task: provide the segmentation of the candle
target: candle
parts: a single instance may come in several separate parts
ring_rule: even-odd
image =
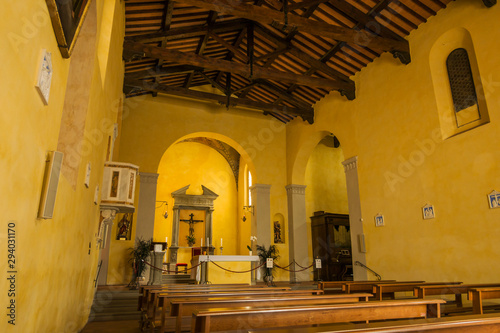
[[[220,243],[222,248],[223,245],[223,238],[221,238],[221,239]]]
[[[166,243],[168,243],[168,237],[166,237]]]
[[[201,238],[201,244],[200,242],[201,245],[199,246],[203,247],[203,238]]]
[[[207,247],[211,246],[210,245],[209,239],[207,236]]]

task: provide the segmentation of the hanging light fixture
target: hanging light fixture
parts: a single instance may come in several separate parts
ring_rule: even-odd
[[[156,201],[156,202],[161,204],[155,208],[158,209],[162,207],[164,205],[166,206],[165,211],[162,215],[164,218],[165,219],[167,219],[169,215],[168,214],[168,202],[166,201]]]

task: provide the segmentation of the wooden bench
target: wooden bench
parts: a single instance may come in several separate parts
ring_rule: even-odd
[[[361,281],[323,281],[318,283],[318,289],[324,290],[326,294],[330,293],[343,292],[343,286],[350,283],[364,284],[365,283],[369,284],[376,283],[387,283],[396,282],[396,280],[384,280],[380,281],[376,280],[365,280]]]
[[[190,297],[199,297],[203,295],[224,294],[222,295],[244,294],[242,295],[262,294],[266,295],[284,291],[290,291],[291,287],[279,287],[257,288],[248,287],[250,288],[225,288],[217,289],[219,288],[197,289],[184,290],[176,289],[171,290],[159,289],[150,289],[146,303],[141,310],[141,327],[144,327],[150,324],[156,320],[158,309],[163,307],[163,303],[158,303],[158,296],[161,295],[165,296]]]
[[[455,298],[455,303],[458,308],[463,308],[462,295],[467,294],[469,290],[475,288],[479,288],[500,287],[500,284],[470,284],[450,285],[446,284],[444,285],[433,285],[417,286],[414,290],[414,295],[419,298],[424,298],[428,296],[438,296],[453,295]]]
[[[202,300],[211,297],[260,297],[267,297],[274,296],[278,297],[285,296],[322,295],[324,291],[318,290],[281,290],[277,289],[273,290],[269,290],[266,288],[262,290],[258,289],[249,291],[236,290],[230,291],[224,291],[216,290],[209,292],[205,291],[198,293],[184,293],[158,292],[152,291],[152,299],[148,306],[146,313],[141,316],[143,319],[142,326],[151,325],[154,329],[162,318],[159,318],[160,310],[166,309],[169,305],[170,299],[177,298],[188,298]]]
[[[336,304],[334,303],[352,303],[362,301],[368,301],[368,297],[373,296],[370,294],[338,294],[334,295],[298,296],[258,297],[249,297],[245,298],[241,297],[227,298],[208,298],[203,300],[197,299],[174,298],[170,300],[170,317],[176,317],[176,332],[180,332],[184,330],[182,325],[183,317],[191,316],[194,311],[212,308],[222,308],[241,307],[245,306],[252,307],[273,307],[305,305]],[[162,308],[161,323],[161,332],[165,332],[166,326],[166,307]]]
[[[274,329],[267,329],[245,330],[245,332],[252,333],[365,333],[369,332],[374,333],[378,332],[382,333],[418,333],[423,332],[430,333],[434,332],[449,333],[493,333],[500,332],[500,313],[493,313],[484,315],[473,315],[450,317],[422,319],[403,320],[399,320],[392,322],[380,322],[365,324],[329,325],[322,325],[318,327],[302,327]]]
[[[195,311],[192,316],[192,333],[258,328],[282,327],[352,322],[359,322],[376,320],[422,318],[440,317],[440,305],[446,302],[442,300],[417,300],[410,300],[366,302],[346,304],[314,306],[298,306],[294,307],[239,309],[212,309]]]
[[[373,286],[373,292],[376,300],[382,300],[384,295],[391,295],[391,298],[394,298],[394,294],[397,292],[410,292],[414,293],[415,288],[419,286],[424,286],[447,285],[459,285],[463,282],[413,282],[409,283],[403,282],[405,283],[393,283],[377,284]]]
[[[483,314],[483,299],[496,299],[500,298],[500,287],[492,287],[490,288],[473,288],[468,291],[468,297],[472,302],[473,313],[478,314]],[[500,303],[499,306],[500,308]]]

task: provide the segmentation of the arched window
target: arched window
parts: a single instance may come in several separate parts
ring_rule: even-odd
[[[459,128],[470,123],[481,119],[481,115],[479,109],[474,81],[468,54],[464,48],[457,48],[451,52],[447,58],[446,63],[450,85],[457,127]]]

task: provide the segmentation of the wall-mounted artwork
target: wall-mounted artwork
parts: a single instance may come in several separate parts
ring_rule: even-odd
[[[490,209],[496,208],[500,208],[500,193],[494,190],[489,194],[488,195],[488,200]]]
[[[70,1],[56,0],[46,0],[47,5],[58,45],[61,53],[64,58],[69,58],[74,47],[75,43],[88,10],[91,0],[74,0]]]
[[[126,213],[122,214],[117,214],[117,218],[118,222],[117,227],[117,232],[116,239],[119,240],[131,240],[131,234],[133,217],[133,213]]]
[[[422,211],[423,219],[431,219],[435,218],[435,210],[433,205],[430,205],[428,204],[422,207]]]
[[[380,227],[385,225],[384,216],[381,214],[379,214],[375,216],[375,225],[376,227]]]
[[[276,213],[273,217],[273,236],[274,244],[285,244],[285,238],[286,240],[285,231],[285,221],[284,216],[280,213]]]

